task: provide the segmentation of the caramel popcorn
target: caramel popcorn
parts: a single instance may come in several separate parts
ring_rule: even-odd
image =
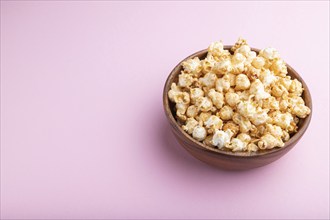
[[[311,112],[301,96],[304,90],[301,82],[289,76],[286,64],[280,57],[276,49],[269,47],[262,50],[258,54],[251,50],[245,39],[240,38],[230,50],[225,50],[222,41],[213,42],[208,48],[208,52],[205,58],[201,60],[197,57],[182,62],[182,70],[178,77],[178,81],[172,84],[168,94],[169,100],[175,104],[176,117],[183,130],[197,140],[211,147],[233,152],[242,151],[253,152],[270,149],[277,147],[283,147],[285,142],[289,140],[291,135],[297,132],[299,119],[307,117]]]

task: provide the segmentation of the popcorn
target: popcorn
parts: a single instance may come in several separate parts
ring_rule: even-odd
[[[192,76],[189,74],[187,74],[183,73],[179,75],[178,86],[183,87],[189,88],[188,87],[192,84],[194,80]]]
[[[237,138],[232,138],[231,142],[225,146],[233,151],[233,152],[238,151],[244,151],[246,147],[247,144],[245,143],[241,140]]]
[[[210,88],[215,86],[215,83],[217,79],[217,77],[214,73],[210,72],[208,73],[203,77],[199,79],[199,81],[203,86],[208,87]]]
[[[218,117],[214,115],[213,115],[209,117],[204,123],[206,127],[206,128],[210,129],[208,130],[209,132],[207,133],[214,133],[215,130],[218,130],[222,128],[223,124],[222,120]]]
[[[291,124],[293,121],[293,117],[290,113],[286,112],[288,113],[281,113],[277,111],[278,112],[274,112],[272,119],[273,117],[273,122],[274,124],[280,126],[283,130],[288,129],[288,128]]]
[[[238,133],[240,129],[239,125],[236,124],[232,121],[230,121],[228,122],[223,125],[223,129],[221,130],[225,131],[230,130],[233,134],[234,137],[237,133],[238,135]]]
[[[253,115],[249,117],[250,121],[255,125],[257,126],[265,123],[269,120],[268,114],[266,113],[270,110],[265,109],[261,109],[259,108]]]
[[[235,54],[239,53],[240,54],[245,55],[243,56],[247,57],[251,56],[251,48],[247,45],[243,45],[240,47],[236,49],[238,50],[235,50]],[[252,56],[256,55],[254,51],[254,55],[252,55]]]
[[[221,92],[228,91],[228,90],[230,87],[231,86],[230,81],[230,76],[228,75],[224,75],[223,77],[216,80],[216,82],[215,87],[218,92]]]
[[[197,125],[199,126],[197,126],[193,129],[193,133],[192,134],[193,138],[199,141],[203,141],[206,137],[207,133],[205,128],[201,126]]]
[[[272,73],[272,72],[267,69],[263,70],[260,74],[259,77],[264,86],[266,87],[272,84],[276,79],[276,78]]]
[[[260,80],[258,79],[256,79],[253,83],[252,82],[249,90],[251,94],[255,95],[255,96],[257,100],[269,98],[270,96],[270,94],[266,92],[265,93],[264,86]]]
[[[284,145],[283,141],[280,139],[276,138],[270,134],[265,134],[265,135],[261,137],[260,141],[258,143],[258,147],[261,149],[271,149],[275,147],[283,147]]]
[[[276,59],[273,63],[271,67],[270,67],[273,72],[276,74],[274,75],[282,75],[284,76],[288,73],[286,64],[283,60],[279,59]]]
[[[225,95],[225,99],[228,105],[232,107],[236,106],[237,104],[240,100],[239,95],[235,93],[231,92],[227,92]]]
[[[221,41],[218,41],[211,43],[209,47],[208,46],[208,51],[211,55],[216,56],[220,56],[222,53],[224,49],[223,45]]]
[[[275,86],[274,84],[271,90],[271,94],[276,97],[281,97],[283,95],[288,93],[288,92],[284,86],[280,84],[276,84]]]
[[[289,90],[289,92],[296,94],[297,96],[301,96],[303,91],[302,85],[301,82],[300,82],[296,79],[294,79],[291,84]]]
[[[188,107],[186,111],[187,118],[188,117],[193,118],[197,116],[198,114],[198,108],[194,105],[192,105]]]
[[[226,146],[226,145],[230,143],[231,137],[233,136],[233,132],[230,130],[223,131],[221,130],[216,130],[213,136],[212,141],[212,145],[218,147],[220,149],[221,149]]]
[[[202,73],[206,74],[207,73],[211,71],[214,67],[214,66],[216,63],[216,61],[214,57],[209,53],[205,59],[201,61],[202,69]]]
[[[197,99],[200,97],[204,97],[204,91],[202,89],[198,88],[191,88],[190,91],[190,97],[192,104],[195,104]]]
[[[278,58],[279,56],[279,55],[276,49],[274,48],[269,47],[267,48],[266,48],[262,50],[259,52],[259,56],[260,56],[266,59],[271,60],[275,58]]]
[[[214,42],[208,48],[208,52],[205,58],[201,60],[197,57],[182,62],[182,70],[176,82],[172,83],[168,96],[169,100],[175,105],[176,118],[182,129],[198,141],[202,142],[209,147],[213,147],[226,150],[237,151],[255,152],[284,146],[284,142],[290,140],[290,135],[297,132],[299,120],[306,117],[311,113],[311,109],[306,106],[302,96],[303,90],[302,83],[286,74],[288,70],[285,62],[280,58],[277,50],[273,48],[266,48],[257,53],[251,49],[245,40],[240,38],[231,49],[233,54],[225,50],[221,41]]]
[[[194,129],[198,124],[199,126],[199,123],[193,118],[188,118],[185,125],[182,126],[183,130],[185,130],[188,134],[192,134]]]
[[[201,112],[196,118],[200,123],[201,124],[203,125],[204,123],[212,114],[211,112]]]
[[[261,69],[265,64],[265,59],[262,57],[255,57],[252,62],[253,67],[258,68],[256,69]]]
[[[247,101],[240,101],[237,106],[237,112],[241,114],[243,116],[247,118],[249,118],[255,115],[256,113],[256,108],[251,102]]]
[[[219,115],[222,120],[228,120],[232,119],[234,112],[232,108],[229,106],[227,105],[223,107],[220,110]]]
[[[218,74],[219,74],[223,75],[231,72],[233,68],[230,60],[225,60],[221,61],[215,64],[213,70]]]
[[[232,62],[231,60],[232,64],[235,64],[233,65],[237,64],[236,65],[242,63],[244,63],[246,59],[246,58],[243,54],[239,53],[235,53],[232,58]]]
[[[176,112],[177,115],[179,119],[181,119],[183,121],[187,120],[186,119],[185,113],[188,107],[188,104],[181,103],[177,103],[176,106],[175,105],[177,111]]]
[[[197,57],[195,57],[195,58],[187,60],[183,62],[182,61],[182,66],[184,70],[185,73],[191,74],[197,77],[199,77],[202,69],[202,67],[200,59]]]
[[[299,106],[294,106],[292,111],[291,113],[296,115],[300,118],[304,118],[308,116],[306,115],[309,115],[311,111],[307,106],[303,105],[297,105]]]
[[[207,97],[198,97],[195,103],[195,105],[198,109],[199,110],[205,112],[207,112],[211,110],[213,106],[213,104],[211,100]]]
[[[245,90],[249,88],[250,86],[250,82],[248,78],[245,74],[239,74],[238,76],[237,74],[236,81],[236,85],[235,89],[238,90]]]
[[[230,73],[225,76],[228,76],[230,85],[232,87],[236,85],[236,75],[231,73]]]
[[[215,108],[221,109],[224,103],[224,97],[223,93],[216,92],[214,89],[210,89],[208,93],[208,97],[212,100],[213,104],[217,107]]]
[[[237,138],[244,142],[250,142],[251,140],[250,134],[249,136],[247,133],[239,133],[241,134],[237,135]]]
[[[247,146],[247,151],[250,152],[254,152],[258,151],[258,146],[254,143],[249,143]]]
[[[252,127],[251,123],[248,119],[237,113],[234,113],[233,117],[232,118],[235,123],[239,125],[240,129],[241,132],[244,133],[248,132]]]

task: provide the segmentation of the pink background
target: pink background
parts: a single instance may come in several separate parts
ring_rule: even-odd
[[[97,2],[65,2],[61,1],[43,2],[1,1],[1,215],[2,219],[19,218],[158,218],[227,218],[324,219],[329,218],[329,12],[329,2],[116,2],[105,1]],[[251,46],[259,48],[270,46],[277,48],[284,59],[300,73],[308,85],[313,97],[313,116],[309,129],[298,145],[284,157],[271,165],[245,172],[229,172],[218,170],[194,159],[179,146],[171,133],[162,109],[162,89],[168,74],[179,61],[196,51],[206,48],[210,42],[221,39],[227,44],[233,44],[240,35],[247,38]]]

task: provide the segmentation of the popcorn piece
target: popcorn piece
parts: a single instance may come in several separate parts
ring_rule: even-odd
[[[182,92],[180,88],[174,83],[172,83],[171,88],[172,89],[168,92],[168,96],[171,101],[177,103],[185,104],[189,104],[190,102],[190,97],[188,93],[186,92]]]
[[[197,125],[199,126],[197,126],[193,129],[193,133],[192,134],[193,138],[199,141],[203,141],[206,137],[207,133],[205,128],[201,126]]]
[[[289,90],[291,85],[292,81],[289,76],[287,77],[281,77],[279,78],[278,83],[285,87],[286,90]]]
[[[287,130],[290,125],[293,121],[293,118],[291,114],[287,112],[286,113],[274,112],[272,119],[273,117],[273,123],[276,125],[280,126],[281,128]]]
[[[216,90],[220,92],[227,91],[230,87],[231,86],[230,81],[230,76],[228,75],[224,75],[223,77],[216,80],[216,82],[215,86]]]
[[[285,94],[289,93],[288,92],[284,86],[280,84],[277,84],[273,85],[271,90],[271,94],[276,97],[280,97],[284,95]]]
[[[266,87],[272,84],[276,79],[276,77],[268,70],[266,69],[261,72],[259,77],[264,86]]]
[[[223,45],[221,41],[215,41],[217,42],[212,42],[208,48],[208,52],[214,56],[220,56],[223,52],[224,50]]]
[[[258,68],[256,69],[261,69],[265,64],[265,59],[263,57],[257,56],[259,57],[255,57],[252,62],[253,67]]]
[[[238,76],[237,74],[236,81],[236,85],[235,89],[238,90],[244,90],[249,88],[250,86],[250,82],[248,78],[245,74],[239,74]]]
[[[213,147],[212,141],[213,137],[213,134],[208,135],[204,140],[203,143],[204,144],[210,147]]]
[[[223,124],[222,120],[218,117],[214,115],[213,115],[209,117],[204,123],[206,127],[207,128],[209,129],[209,133],[214,133],[215,130],[218,130],[222,128]]]
[[[250,51],[246,57],[247,58],[245,62],[245,66],[248,67],[246,66],[251,66],[251,64],[255,57],[256,59],[257,55],[255,51]]]
[[[245,66],[244,63],[240,63],[238,64],[232,65],[232,69],[231,73],[235,74],[239,74],[243,72],[245,70]]]
[[[264,91],[264,86],[260,80],[258,79],[255,80],[255,81],[251,83],[250,90],[249,90],[251,94],[254,94],[257,100],[269,98],[270,96],[270,94]]]
[[[241,133],[237,135],[237,138],[241,140],[241,141],[246,143],[251,141],[251,139],[250,135],[249,135],[246,133]]]
[[[212,101],[207,97],[201,97],[197,98],[197,99],[195,103],[195,106],[201,111],[206,112],[210,111],[212,109],[213,105]]]
[[[202,67],[200,59],[197,57],[195,57],[195,58],[187,60],[183,62],[182,61],[182,66],[184,70],[185,73],[191,74],[197,77],[199,77],[201,73]]]
[[[247,101],[240,101],[238,105],[237,106],[237,112],[243,116],[247,118],[249,118],[255,115],[256,113],[256,108],[251,102]]]
[[[241,132],[243,133],[247,133],[252,127],[251,123],[248,119],[237,113],[234,113],[233,117],[232,118],[235,123],[239,125],[240,129]]]
[[[263,109],[259,108],[252,116],[252,117],[250,116],[249,118],[252,123],[257,126],[265,123],[269,120],[268,113],[267,115],[268,110]]]
[[[225,146],[230,149],[234,152],[238,151],[242,151],[246,150],[246,145],[248,145],[241,140],[237,138],[232,138],[231,142]]]
[[[212,142],[211,142],[212,144],[220,149],[222,149],[226,144],[230,143],[231,137],[233,136],[233,132],[230,130],[223,131],[221,130],[216,130],[213,136]]]
[[[303,91],[302,85],[301,81],[300,83],[297,79],[294,79],[291,84],[289,90],[289,92],[296,94],[297,96],[301,96]]]
[[[228,104],[229,106],[234,107],[235,107],[240,100],[239,95],[235,93],[231,92],[227,92],[225,95],[225,100]]]
[[[251,56],[250,51],[251,53],[251,48],[247,45],[243,45],[241,46],[235,50],[235,54],[239,53],[245,56],[246,57],[247,57]]]
[[[232,108],[230,106],[226,105],[220,109],[219,115],[222,120],[228,120],[232,119],[234,113]]]
[[[276,49],[274,48],[269,47],[267,48],[266,48],[262,50],[259,52],[259,56],[260,56],[266,59],[271,60],[279,57],[279,55]]]
[[[261,149],[271,149],[275,147],[283,147],[284,145],[283,141],[280,139],[276,138],[270,134],[265,134],[265,135],[261,137],[260,141],[258,143],[258,147]]]
[[[289,104],[288,100],[281,100],[279,104],[279,107],[281,111],[284,111],[288,108]]]
[[[193,118],[189,118],[186,120],[186,124],[182,126],[183,130],[185,130],[188,134],[192,134],[194,129],[198,124],[199,126],[199,123]]]
[[[204,91],[202,89],[198,88],[194,88],[190,89],[190,98],[192,103],[195,104],[197,99],[200,97],[203,97],[204,95]]]
[[[224,60],[222,61],[221,61],[215,64],[213,70],[218,74],[219,74],[223,75],[231,72],[233,68],[231,63],[230,60]]]
[[[245,62],[246,58],[243,54],[239,53],[235,53],[232,58],[232,64],[235,65],[240,64]]]
[[[309,115],[311,111],[307,106],[303,105],[298,105],[294,107],[293,106],[292,113],[293,114],[294,114],[298,116],[300,118],[304,118],[308,116],[306,115]]]
[[[197,119],[200,123],[202,126],[206,120],[212,115],[211,112],[201,112],[199,116],[198,115]]]
[[[221,109],[224,104],[224,97],[223,93],[216,92],[214,89],[210,89],[212,90],[209,90],[208,97],[212,100],[213,104],[217,107],[215,108]]]
[[[262,104],[262,108],[272,110],[279,110],[280,108],[279,100],[278,102],[275,97],[272,96],[268,98],[263,100]]]
[[[179,119],[183,121],[187,120],[186,119],[185,113],[188,107],[188,104],[178,103],[177,103],[175,107],[176,107],[176,114]]]
[[[247,146],[247,151],[250,152],[254,152],[258,151],[258,146],[257,145],[253,143],[249,143]]]
[[[201,61],[202,69],[202,73],[206,74],[207,73],[211,71],[214,67],[214,66],[216,63],[216,61],[214,57],[209,53],[205,59]]]
[[[179,75],[178,86],[183,87],[190,87],[194,80],[192,76],[189,74],[187,74],[183,73]]]
[[[240,129],[240,127],[232,121],[230,121],[226,123],[223,126],[223,130],[225,131],[230,130],[233,134],[233,136],[236,136],[238,133]]]
[[[234,87],[236,84],[236,75],[231,73],[227,74],[227,75],[229,78],[230,86]]]
[[[280,126],[279,128],[279,126],[270,124],[266,124],[266,131],[272,135],[273,136],[277,138],[280,138],[284,136],[282,135],[284,135],[282,130]]]
[[[245,45],[248,45],[245,39],[244,39],[240,37],[235,44],[231,49],[231,51],[236,52],[237,49]]]
[[[210,72],[208,73],[203,77],[199,79],[200,83],[204,86],[210,88],[215,86],[215,83],[217,79],[217,77],[214,73]]]
[[[279,75],[284,76],[288,73],[286,64],[283,60],[279,59],[276,59],[273,63],[271,67],[269,68],[276,74],[274,75]]]
[[[193,118],[197,116],[198,114],[198,108],[194,105],[192,105],[188,107],[186,111],[187,118],[188,117]]]

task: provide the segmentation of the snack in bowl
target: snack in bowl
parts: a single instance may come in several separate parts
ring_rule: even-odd
[[[288,67],[275,48],[263,48],[258,54],[250,48],[246,41],[240,38],[230,49],[225,49],[221,41],[214,42],[208,48],[205,58],[193,57],[181,62],[182,69],[175,82],[171,83],[167,96],[174,106],[175,118],[179,126],[194,139],[211,148],[226,152],[255,152],[264,151],[276,148],[282,148],[298,130],[298,123],[310,114],[312,110],[306,105],[302,96],[304,89],[301,82],[288,75]]]

